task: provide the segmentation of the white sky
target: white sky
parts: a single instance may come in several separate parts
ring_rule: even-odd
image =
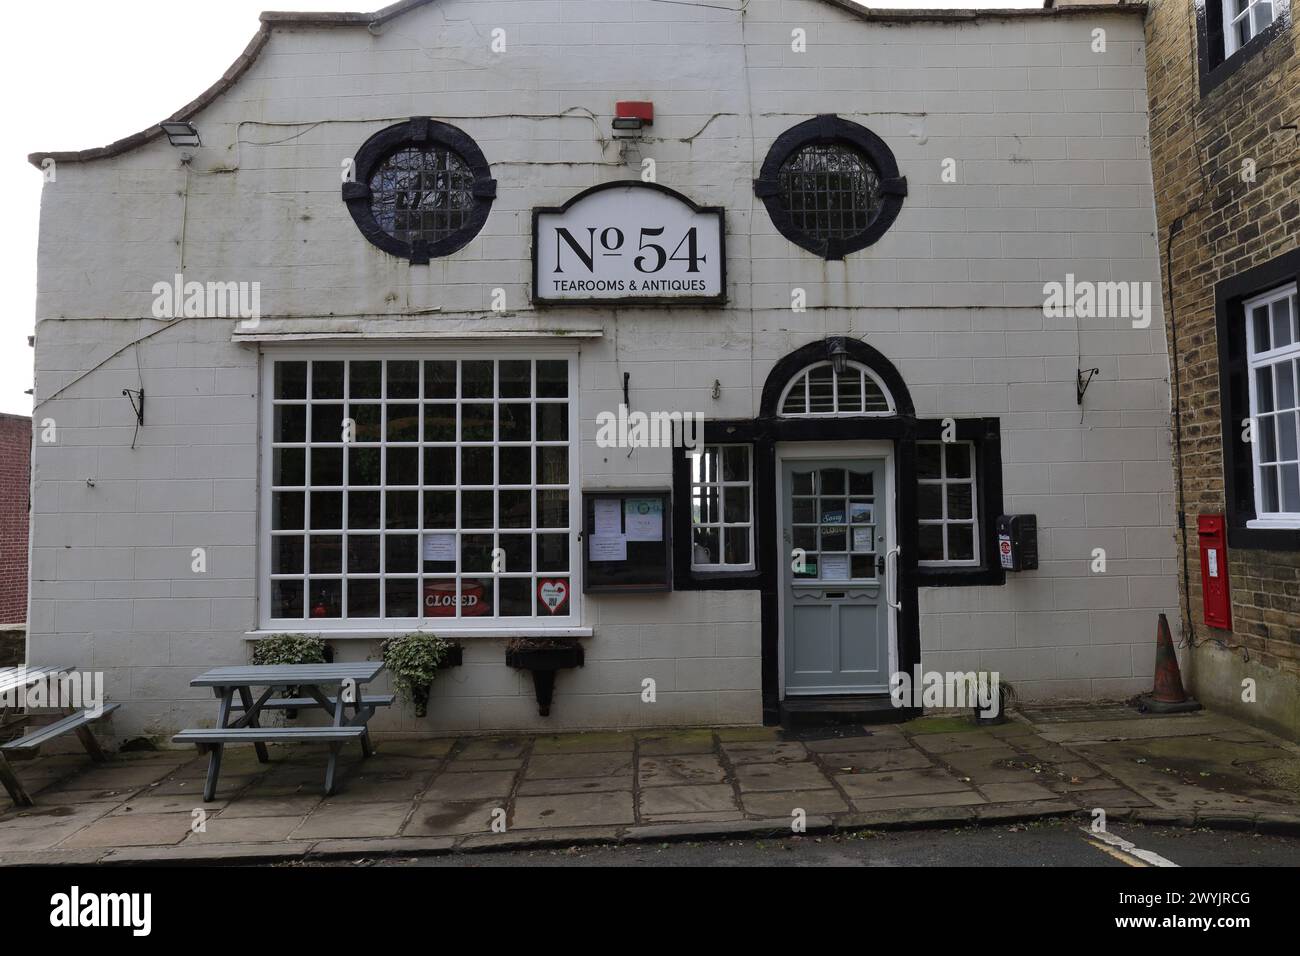
[[[0,412],[31,414],[32,352],[26,341],[33,330],[41,173],[26,162],[28,152],[95,148],[148,127],[193,99],[225,71],[256,32],[260,10],[373,10],[386,6],[386,0],[47,0],[25,29],[6,30],[0,62],[0,79],[6,92],[6,122],[0,126],[0,178],[14,198],[0,241]],[[877,0],[869,6],[893,8],[1039,7],[1042,0]]]

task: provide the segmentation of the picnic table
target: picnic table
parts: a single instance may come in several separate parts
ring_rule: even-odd
[[[18,738],[0,744],[0,781],[17,806],[33,806],[33,801],[8,760],[7,753],[33,755],[42,744],[73,731],[93,761],[102,762],[107,758],[87,725],[115,711],[117,704],[105,704],[97,711],[65,707],[63,716]],[[57,682],[70,672],[66,669],[20,666],[0,669],[0,729],[27,722],[31,715],[20,703],[23,713],[16,717],[10,716],[11,707],[5,702],[14,694],[20,699],[25,698],[27,689],[40,682]]]
[[[377,707],[392,705],[394,695],[365,695],[362,690],[384,670],[382,662],[363,662],[290,665],[254,665],[214,668],[190,680],[191,687],[211,687],[219,703],[216,727],[184,730],[172,738],[175,743],[195,743],[201,752],[209,752],[209,764],[204,791],[204,801],[214,800],[224,746],[229,743],[254,743],[259,761],[268,762],[267,742],[319,741],[330,745],[324,787],[326,796],[334,794],[337,757],[345,741],[359,740],[364,758],[373,755],[367,724]],[[323,709],[333,720],[328,726],[260,726],[262,711],[281,710],[293,711]],[[275,697],[276,692],[291,689],[292,697]],[[255,701],[252,691],[255,687],[264,689]]]

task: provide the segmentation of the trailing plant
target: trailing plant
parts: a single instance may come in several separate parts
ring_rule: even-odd
[[[327,663],[325,641],[319,637],[301,634],[279,633],[254,643],[251,662],[255,665],[279,665]]]
[[[420,632],[413,632],[383,641],[380,648],[385,667],[392,673],[395,686],[400,694],[412,700],[416,717],[425,717],[427,710],[430,687],[453,644],[434,635]]]
[[[251,656],[253,665],[283,665],[328,663],[329,653],[324,640],[317,636],[288,633],[279,633],[254,643]],[[289,698],[298,696],[299,687],[285,687],[280,695]],[[285,716],[291,719],[297,716],[296,710],[287,710]]]

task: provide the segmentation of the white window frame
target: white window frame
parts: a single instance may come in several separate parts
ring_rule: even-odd
[[[704,443],[699,448],[687,450],[690,492],[687,505],[691,513],[691,570],[698,572],[742,572],[756,570],[756,563],[754,531],[755,523],[754,468],[755,449],[753,444],[732,442],[728,443]],[[716,529],[719,537],[718,557],[725,555],[725,533],[727,529],[747,528],[749,561],[745,563],[696,563],[695,558],[694,531],[699,527]],[[745,479],[740,481],[723,479],[721,471],[722,450],[731,447],[741,447],[747,450],[748,473]],[[718,521],[701,523],[695,522],[694,501],[697,490],[712,488],[718,489]],[[719,473],[716,481],[697,481],[695,467],[697,450],[701,453],[708,449],[718,449]],[[725,503],[727,496],[738,491],[746,495],[749,503],[747,522],[726,522]]]
[[[1300,529],[1300,512],[1273,511],[1267,513],[1263,507],[1263,465],[1260,460],[1259,422],[1260,418],[1256,381],[1258,369],[1268,368],[1300,357],[1300,347],[1297,308],[1300,304],[1296,283],[1290,283],[1243,302],[1243,317],[1246,324],[1247,370],[1251,431],[1252,479],[1256,518],[1247,521],[1247,527],[1263,529]],[[1256,353],[1253,310],[1261,306],[1269,306],[1271,327],[1271,304],[1286,299],[1290,300],[1292,342],[1286,346]],[[1275,449],[1279,456],[1279,460],[1266,464],[1279,466],[1278,507],[1281,508],[1284,500],[1280,482],[1280,465],[1292,463],[1280,460],[1280,443],[1275,438]],[[1277,417],[1278,394],[1274,380],[1274,411],[1263,413],[1270,417]],[[1300,408],[1283,410],[1294,412],[1296,420],[1300,423]],[[1297,436],[1297,451],[1300,456],[1300,432]],[[1293,368],[1293,375],[1300,373],[1300,369]]]
[[[1237,41],[1237,25],[1244,20],[1249,25],[1250,35],[1246,42],[1249,43],[1275,21],[1277,16],[1276,0],[1248,0],[1245,9],[1239,13],[1233,13],[1234,0],[1222,0],[1223,20],[1223,30],[1225,49],[1225,59],[1231,56],[1246,45]],[[1268,22],[1261,25],[1257,23],[1256,13],[1264,2],[1269,4],[1270,13]]]
[[[921,519],[918,512],[918,526],[940,526],[943,530],[943,549],[945,557],[940,560],[918,560],[918,566],[942,568],[967,568],[980,566],[981,561],[979,479],[977,450],[973,441],[959,440],[954,442],[932,441],[919,441],[917,445],[935,445],[940,447],[940,478],[917,478],[917,486],[934,485],[940,486],[940,497],[943,515],[937,519]],[[952,559],[947,556],[949,544],[948,526],[967,525],[971,527],[972,539],[972,559]],[[948,499],[947,492],[948,486],[969,484],[971,492],[971,518],[948,518],[947,513]],[[946,449],[953,445],[962,445],[967,447],[970,457],[970,478],[951,477],[947,476],[947,456]]]
[[[502,634],[527,635],[582,633],[582,554],[579,541],[581,505],[578,360],[575,352],[536,348],[526,351],[479,347],[409,347],[358,345],[347,348],[264,348],[262,353],[259,516],[258,527],[258,633],[281,632],[377,634],[429,631],[442,635]],[[271,618],[272,548],[272,447],[312,447],[310,415],[304,443],[274,443],[274,406],[300,404],[299,400],[274,399],[274,368],[277,361],[418,361],[420,365],[419,397],[412,399],[362,399],[363,404],[421,405],[421,430],[417,508],[422,524],[425,492],[423,442],[424,361],[496,360],[565,361],[568,365],[568,442],[536,442],[536,412],[530,447],[567,445],[569,452],[569,508],[567,528],[499,528],[496,514],[492,529],[471,529],[470,534],[568,533],[570,571],[544,574],[537,571],[535,538],[532,571],[500,574],[463,572],[459,569],[460,535],[464,533],[457,528],[457,572],[428,574],[428,578],[449,579],[460,580],[526,576],[533,580],[534,602],[537,577],[567,577],[569,584],[568,613],[562,615],[447,617],[425,615],[423,559],[416,574],[400,573],[396,577],[416,579],[422,617],[411,618],[310,618],[310,584],[304,584],[304,618]],[[459,373],[456,399],[441,402],[457,406],[457,433],[455,441],[435,444],[461,448],[459,425],[461,404],[493,404],[494,413],[494,440],[468,443],[496,449],[504,443],[499,440],[496,407],[502,401],[497,383],[492,399],[466,399],[459,397]],[[343,399],[311,399],[310,384],[306,404],[348,405],[346,375]],[[457,524],[460,520],[460,457],[457,453]],[[415,534],[420,548],[427,531],[421,527],[397,533]],[[381,472],[381,511],[383,515],[388,487]],[[349,577],[376,577],[382,583],[387,576],[382,572],[377,575],[336,575],[346,582]],[[382,552],[387,531],[381,528],[363,532],[379,536]],[[382,448],[388,444],[386,432],[377,441],[364,444]],[[305,562],[303,574],[281,576],[311,581]],[[305,498],[305,525],[309,522],[310,498]],[[345,494],[343,524],[347,528],[347,507]],[[494,371],[494,382],[499,383],[499,365]],[[538,400],[535,394],[529,400],[535,410]],[[537,488],[535,463],[532,488]],[[343,487],[347,488],[346,459]],[[310,485],[310,472],[303,479]]]
[[[839,409],[839,384],[840,376],[833,373],[832,386],[833,410],[828,412],[815,412],[809,411],[788,413],[784,411],[787,399],[796,387],[804,388],[804,409],[811,409],[810,375],[815,369],[834,366],[831,361],[819,361],[804,368],[793,376],[784,388],[776,405],[779,418],[833,418],[856,417],[883,417],[896,415],[896,407],[891,393],[875,372],[864,365],[851,361],[847,363],[846,372],[856,373],[859,377],[859,395],[862,405],[861,409],[843,411]],[[865,411],[866,384],[868,380],[874,383],[885,400],[887,408],[883,410]]]

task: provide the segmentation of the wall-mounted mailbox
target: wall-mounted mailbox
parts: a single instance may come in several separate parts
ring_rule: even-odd
[[[1208,514],[1198,516],[1198,528],[1204,619],[1207,626],[1227,630],[1232,629],[1230,591],[1228,573],[1226,543],[1226,522],[1222,515]]]
[[[998,556],[1000,567],[1005,570],[1016,571],[1034,570],[1038,568],[1038,548],[1036,515],[1003,515],[998,517],[996,525],[999,550]]]

